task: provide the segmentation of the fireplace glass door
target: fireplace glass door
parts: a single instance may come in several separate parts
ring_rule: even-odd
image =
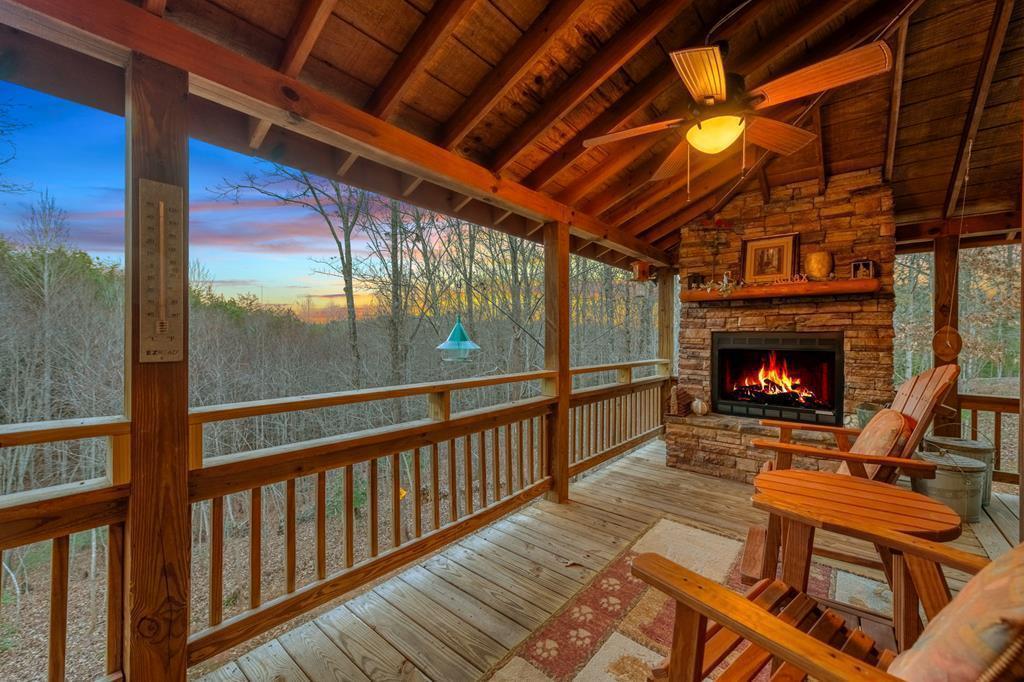
[[[713,341],[713,409],[720,413],[828,424],[842,424],[842,335],[832,333],[789,333],[783,334],[717,333]]]

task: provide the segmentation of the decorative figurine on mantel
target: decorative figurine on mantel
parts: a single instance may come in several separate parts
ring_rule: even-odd
[[[815,281],[825,281],[834,278],[833,267],[833,257],[830,251],[823,250],[817,250],[807,254],[805,261],[805,267],[806,273],[810,280]]]

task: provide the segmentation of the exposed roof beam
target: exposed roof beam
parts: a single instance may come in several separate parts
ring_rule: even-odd
[[[971,103],[961,136],[944,204],[944,216],[948,218],[953,215],[968,168],[970,152],[983,115],[993,77],[1013,11],[1014,0],[997,0],[992,23],[988,35],[977,78],[972,95]]]
[[[958,217],[949,220],[939,219],[900,224],[897,215],[896,236],[897,243],[906,243],[928,241],[945,236],[977,236],[1003,234],[1009,234],[1021,229],[1021,215],[1019,211],[970,216],[965,216],[962,224]]]
[[[608,146],[608,157],[578,178],[556,195],[559,201],[570,205],[574,205],[593,188],[602,184],[620,173],[648,151],[644,146],[635,144],[635,140],[614,143]]]
[[[815,134],[814,146],[818,189],[818,195],[825,194],[827,182],[826,162],[823,137],[822,114],[822,107],[818,106],[813,109],[810,116],[811,129]],[[765,172],[765,167],[762,167],[762,172]]]
[[[680,241],[679,232],[683,227],[706,213],[716,201],[715,195],[709,194],[684,208],[651,229],[645,237],[653,241],[658,241],[670,245]]]
[[[425,67],[454,29],[470,10],[474,0],[439,0],[426,16],[373,93],[365,108],[371,114],[386,120],[393,114],[406,90]]]
[[[574,163],[589,151],[583,144],[585,140],[613,131],[628,122],[633,116],[646,107],[657,97],[669,87],[673,85],[681,85],[678,75],[671,63],[666,62],[662,64],[579,132],[556,152],[549,157],[525,179],[524,184],[537,189],[542,188],[560,173]],[[667,118],[676,117],[683,114],[666,113]]]
[[[762,194],[763,203],[767,205],[771,200],[771,188],[769,180],[767,176],[766,168],[762,166],[758,174],[759,187]]]
[[[886,154],[883,171],[883,177],[886,182],[891,181],[893,175],[901,102],[907,38],[910,17],[906,16],[900,23],[897,33],[891,89],[889,120],[887,132]]]
[[[856,2],[856,0],[820,0],[799,13],[795,20],[785,23],[781,30],[773,34],[770,46],[757,50],[727,64],[729,70],[744,74],[752,74],[765,66],[776,58],[780,46],[785,50],[801,42],[834,19],[843,11]]]
[[[145,10],[157,16],[163,16],[166,8],[166,4],[167,0],[144,0],[142,5]]]
[[[125,64],[132,50],[189,72],[191,93],[247,114],[270,120],[275,124],[337,148],[342,148],[392,168],[539,221],[560,221],[571,225],[574,234],[606,244],[614,249],[659,266],[668,263],[665,255],[645,243],[589,215],[583,214],[545,195],[497,176],[471,161],[440,148],[408,132],[387,123],[294,78],[285,75],[232,50],[120,0],[94,0],[86,7],[60,0],[8,0],[0,5],[0,22],[37,34],[60,31],[67,46]]]
[[[495,153],[491,168],[498,173],[509,166],[522,151],[580,103],[620,68],[672,21],[683,9],[691,4],[694,0],[661,0],[654,8],[640,10],[633,20],[597,52],[576,75],[556,91],[555,95],[543,103],[539,110],[531,115],[509,135]]]
[[[527,72],[551,43],[579,12],[588,6],[590,0],[583,2],[576,0],[558,0],[548,6],[532,24],[511,49],[482,81],[445,125],[438,144],[448,149],[454,149],[490,111],[495,105]]]
[[[280,63],[279,70],[289,77],[297,77],[308,59],[313,47],[326,24],[338,0],[305,0],[297,18],[290,31]],[[251,129],[249,147],[258,150],[271,126],[270,121],[263,119],[255,119]]]
[[[716,163],[706,159],[696,168],[692,178],[689,199],[686,195],[686,184],[685,176],[679,186],[662,193],[659,202],[625,222],[621,223],[623,229],[634,235],[646,235],[647,231],[662,221],[677,213],[685,207],[699,204],[701,199],[729,180],[740,176],[740,155],[738,150],[727,156],[728,162]]]
[[[712,33],[711,38],[714,40],[728,40],[747,26],[755,21],[765,9],[766,9],[776,0],[752,0],[727,19],[718,31]]]
[[[610,187],[603,190],[581,204],[576,204],[586,213],[596,215],[603,213],[623,200],[627,196],[645,186],[653,174],[677,145],[680,138],[675,136],[676,143],[666,147],[663,152],[650,157],[647,161],[637,167],[627,171],[621,179]],[[634,143],[632,152],[638,156],[645,154],[650,151],[651,145]]]

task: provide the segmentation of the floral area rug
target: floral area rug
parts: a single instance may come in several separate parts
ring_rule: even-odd
[[[565,606],[499,664],[490,679],[503,682],[545,682],[592,681],[639,682],[646,680],[652,666],[659,664],[669,650],[674,615],[674,604],[671,599],[630,575],[632,559],[645,551],[658,553],[708,578],[742,593],[748,588],[741,583],[739,569],[742,542],[667,520],[661,520],[643,535],[637,542],[602,571]],[[818,563],[812,563],[809,594],[829,598],[882,612],[891,607],[886,585]]]

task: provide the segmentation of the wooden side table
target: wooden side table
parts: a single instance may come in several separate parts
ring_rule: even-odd
[[[807,588],[815,529],[822,529],[856,537],[859,530],[874,528],[903,533],[934,541],[950,541],[960,536],[962,530],[960,517],[948,506],[917,493],[893,485],[846,475],[789,469],[762,473],[755,478],[754,507],[770,512],[769,533],[781,533],[781,580],[803,591]],[[901,650],[910,646],[920,633],[919,598],[910,579],[910,569],[901,553],[876,545],[894,598],[894,626],[897,642]],[[763,572],[770,571],[773,578],[777,567],[767,560]]]

